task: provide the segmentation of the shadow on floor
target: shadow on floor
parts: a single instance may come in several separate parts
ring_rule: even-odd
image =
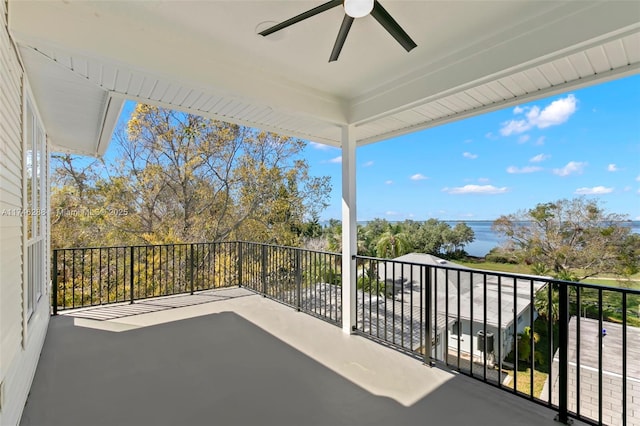
[[[412,406],[405,407],[392,400],[371,394],[232,312],[224,312],[117,333],[74,326],[72,317],[52,317],[34,382],[21,421],[22,426],[67,425],[138,425],[381,425],[553,425],[553,414],[549,411],[465,377],[457,376]]]

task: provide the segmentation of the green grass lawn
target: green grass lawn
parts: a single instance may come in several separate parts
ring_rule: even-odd
[[[612,274],[601,274],[600,277],[605,278],[612,278],[617,280],[621,278],[620,277],[616,275]],[[637,273],[630,276],[629,279],[637,281],[640,281],[640,273]]]
[[[528,265],[499,263],[468,259],[469,260],[455,260],[456,263],[469,267],[477,269],[500,272],[522,274],[534,274]],[[616,287],[636,288],[640,289],[640,272],[627,278],[609,274],[605,274],[584,280],[583,283],[588,283]]]
[[[558,347],[559,341],[559,335],[557,325],[553,326],[553,333],[554,337],[553,348],[550,348],[550,341],[548,331],[548,322],[540,317],[534,321],[534,329],[540,340],[535,345],[535,351],[540,355],[541,359],[536,358],[533,380],[533,396],[539,398],[542,391],[549,372],[549,367],[551,364],[550,353],[555,353]],[[504,371],[513,379],[505,386],[513,389],[513,381],[514,373],[517,374],[517,390],[529,396],[530,394],[531,371],[530,364],[526,361],[519,360],[518,363],[518,371],[510,370]],[[506,357],[509,362],[513,363],[513,352]]]
[[[522,371],[517,371],[517,391],[521,392],[527,395],[530,395],[531,368],[528,368]],[[533,382],[534,397],[539,398],[543,390],[544,385],[547,379],[548,374],[535,370],[534,371],[534,384]],[[509,388],[513,389],[514,381],[513,379],[515,371],[511,370],[506,373],[511,377],[511,381],[505,386]]]
[[[602,285],[614,287],[622,287],[634,289],[640,289],[640,280],[634,279],[628,279],[619,277],[614,279],[612,278],[599,278],[594,278],[585,279],[583,282],[586,283]]]
[[[471,268],[478,269],[493,271],[510,273],[527,274],[531,274],[531,270],[527,265],[511,264],[491,262],[480,261],[466,260],[455,260],[454,262]]]
[[[477,269],[500,272],[526,274],[532,274],[530,267],[526,265],[489,262],[470,259],[456,262],[462,265]],[[622,319],[621,306],[622,308],[622,297],[619,292],[603,290],[602,294],[603,318],[605,321],[609,321],[621,323]],[[603,274],[602,277],[596,277],[584,280],[584,283],[596,284],[611,287],[621,287],[635,289],[640,289],[640,274],[636,274],[628,278],[617,277],[610,274]],[[597,302],[598,302],[598,291],[594,289],[583,289],[581,295],[581,310],[589,317],[594,318],[598,318]],[[631,326],[640,327],[640,296],[630,294],[627,298],[627,323]],[[575,296],[570,294],[570,300],[575,301]]]
[[[545,364],[537,365],[534,374],[534,396],[539,397],[548,375],[548,357],[549,343],[546,337],[546,324],[540,319],[535,322],[535,330],[540,334],[541,339],[535,349],[545,355]],[[478,260],[469,259],[467,260],[455,260],[459,264],[476,269],[500,272],[522,274],[533,274],[530,267],[526,265],[489,262]],[[622,322],[622,295],[618,292],[604,289],[602,293],[602,313],[604,321]],[[596,284],[611,287],[621,287],[635,289],[640,289],[640,273],[624,278],[608,274],[584,280],[584,283]],[[589,318],[598,318],[598,289],[581,289],[581,309]],[[627,324],[631,326],[640,327],[640,296],[634,295],[627,295]],[[526,367],[526,370],[516,372],[517,376],[517,391],[530,395],[531,369]],[[572,305],[571,309],[575,311],[575,290],[569,295]],[[509,376],[513,377],[515,371],[508,371]],[[507,387],[513,388],[513,379]],[[554,353],[557,346],[557,341],[554,345]],[[557,330],[553,335],[557,337]]]

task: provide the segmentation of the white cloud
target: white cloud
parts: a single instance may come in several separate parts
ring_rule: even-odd
[[[489,133],[485,134],[485,138],[492,140],[496,140],[499,138],[491,132],[487,132]]]
[[[316,142],[310,142],[310,146],[314,148],[315,149],[322,150],[326,150],[339,149],[336,147],[334,147],[330,145],[318,143]]]
[[[477,178],[478,182],[483,183],[487,183],[491,180],[488,178]]]
[[[530,159],[529,162],[536,163],[538,163],[544,161],[549,158],[550,158],[550,155],[540,154],[538,154]]]
[[[390,216],[395,216],[399,214],[398,212],[394,211],[387,211],[386,210],[385,215]]]
[[[546,137],[542,136],[540,137],[536,140],[535,145],[544,145]]]
[[[370,167],[374,165],[374,161],[368,161],[363,164],[363,167]]]
[[[500,133],[504,136],[509,136],[514,133],[523,133],[531,129],[532,126],[525,120],[511,120],[511,121],[503,123],[503,127],[500,129]]]
[[[442,191],[451,194],[499,194],[504,193],[508,191],[508,187],[503,187],[499,188],[492,185],[466,185],[462,187],[447,188],[443,188]]]
[[[537,127],[542,129],[548,127],[561,124],[565,122],[575,113],[577,100],[573,94],[569,94],[566,98],[555,100],[548,106],[538,114],[534,113],[534,109],[527,114],[530,121],[534,122]]]
[[[617,164],[609,164],[607,167],[607,171],[612,172],[614,172],[619,171],[619,170],[616,165]]]
[[[584,195],[592,195],[607,194],[613,192],[614,188],[610,188],[602,186],[591,187],[593,188],[584,187],[576,189],[575,194]]]
[[[530,138],[530,135],[526,134],[525,135],[521,135],[518,139],[518,143],[522,144],[528,142]]]
[[[470,159],[474,159],[478,158],[478,156],[477,154],[473,154],[469,152],[464,152],[463,155],[463,157]]]
[[[554,174],[564,177],[573,174],[581,174],[588,163],[583,162],[576,162],[572,161],[566,164],[563,168],[553,170]]]
[[[640,182],[640,175],[638,175],[635,180],[639,182]]]
[[[333,158],[328,161],[330,163],[338,164],[342,163],[342,156],[338,156],[338,157]]]
[[[394,183],[394,181],[392,180],[387,180],[386,179],[385,184],[390,185]]]
[[[427,179],[429,178],[419,173],[416,174],[412,175],[410,178],[411,180],[418,181]]]
[[[529,108],[516,107],[513,114],[525,114],[525,119],[515,120],[511,120],[503,123],[500,132],[503,136],[509,136],[514,133],[517,134],[523,133],[535,127],[539,129],[543,129],[548,127],[565,123],[576,111],[577,100],[573,94],[569,94],[566,98],[557,99],[541,110],[537,105]]]
[[[519,168],[515,166],[510,166],[506,169],[507,173],[514,174],[519,174],[532,173],[537,172],[542,170],[542,168],[541,167],[533,166],[527,166],[520,168]]]
[[[626,186],[623,188],[623,192],[630,192],[634,189],[630,186]]]

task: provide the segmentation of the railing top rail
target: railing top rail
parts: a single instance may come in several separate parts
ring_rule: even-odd
[[[53,248],[52,251],[63,251],[86,250],[96,250],[100,249],[104,250],[109,249],[140,248],[149,247],[159,247],[182,246],[198,245],[217,244],[226,244],[235,243],[238,241],[216,241],[212,242],[205,242],[183,243],[152,244],[135,244],[127,245],[105,246],[79,247],[57,248]]]
[[[126,245],[104,246],[82,247],[52,248],[52,251],[58,251],[56,252],[67,251],[98,250],[136,248],[161,247],[182,246],[199,245],[222,244],[232,244],[239,243],[257,245],[275,248],[289,249],[330,255],[341,256],[342,253],[308,249],[298,247],[277,245],[273,244],[235,240],[230,241],[197,242],[191,243],[179,243],[157,244],[138,244]]]
[[[256,242],[244,241],[237,241],[238,243],[257,245],[275,248],[291,249],[296,250],[321,254],[333,255],[338,256],[342,256],[342,253],[337,252],[333,252],[318,250],[309,249],[298,247],[290,246],[286,246],[273,244]]]
[[[355,255],[356,259],[370,260],[372,261],[401,264],[412,267],[423,267],[464,272],[472,274],[483,274],[505,278],[513,278],[527,280],[541,281],[547,283],[565,285],[576,287],[607,291],[614,291],[620,293],[625,293],[629,294],[640,295],[640,289],[636,289],[598,284],[577,282],[555,279],[551,277],[517,273],[512,273],[471,268],[463,266],[455,266],[442,264],[437,265],[393,259],[382,258],[367,256]]]
[[[377,262],[393,263],[400,264],[412,267],[426,267],[447,270],[466,272],[472,274],[482,274],[506,278],[513,278],[527,280],[543,281],[547,283],[565,285],[576,287],[607,291],[611,291],[636,295],[640,295],[640,289],[636,289],[599,284],[576,282],[555,279],[550,277],[525,274],[501,272],[450,265],[442,264],[436,265],[393,259],[356,255],[355,259],[369,260]],[[98,250],[140,248],[185,246],[197,245],[224,244],[241,243],[281,249],[297,250],[310,253],[324,254],[334,256],[341,256],[342,253],[314,250],[296,247],[246,241],[215,241],[213,242],[202,242],[188,243],[124,245],[95,247],[55,248],[51,250],[54,252],[77,251]]]

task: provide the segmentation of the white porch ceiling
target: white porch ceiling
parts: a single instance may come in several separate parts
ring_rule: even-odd
[[[341,126],[353,124],[358,145],[369,143],[511,105],[638,72],[640,68],[640,3],[635,1],[380,1],[419,46],[408,53],[370,16],[355,21],[338,62],[327,63],[344,12],[339,6],[265,38],[256,34],[267,22],[276,23],[323,3],[319,1],[52,1],[42,2],[9,0],[9,26],[20,50],[36,99],[53,142],[61,149],[99,155],[105,151],[122,100],[131,99],[273,131],[340,147]]]

